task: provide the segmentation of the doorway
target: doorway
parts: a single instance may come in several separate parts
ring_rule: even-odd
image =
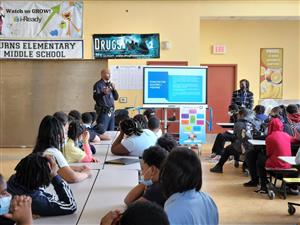
[[[207,93],[208,107],[211,107],[213,111],[212,130],[210,131],[207,130],[207,133],[218,133],[226,131],[215,124],[218,122],[229,122],[229,117],[227,113],[228,111],[228,107],[231,103],[232,92],[235,90],[236,79],[237,75],[237,64],[201,64],[201,66],[208,66],[207,85]],[[207,111],[207,119],[209,119],[209,111]]]

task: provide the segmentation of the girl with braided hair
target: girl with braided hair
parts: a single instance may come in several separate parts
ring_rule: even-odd
[[[15,169],[16,173],[10,177],[7,183],[7,191],[13,195],[26,195],[31,197],[32,201],[32,213],[39,216],[53,216],[73,214],[77,210],[77,205],[69,185],[58,175],[58,166],[55,161],[54,158],[48,155],[44,156],[40,153],[31,153],[19,162]],[[53,195],[45,190],[50,184],[52,184],[56,193],[57,198]]]
[[[156,136],[153,132],[148,129],[143,129],[141,128],[139,123],[133,119],[129,118],[124,120],[120,123],[120,133],[112,145],[111,150],[113,154],[118,155],[124,155],[137,156],[141,157],[143,153],[143,151],[151,146],[154,146],[157,140]]]

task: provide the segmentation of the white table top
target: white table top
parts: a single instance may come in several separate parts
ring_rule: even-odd
[[[252,139],[247,141],[253,145],[266,145],[266,144],[265,140],[260,140]]]
[[[99,174],[87,203],[78,223],[80,225],[100,225],[100,220],[108,211],[118,209],[123,210],[125,206],[123,202],[127,194],[134,186],[138,184],[138,172],[134,170],[116,170],[104,169],[106,170],[101,170]]]
[[[48,225],[57,224],[72,225],[77,224],[77,223],[84,208],[85,204],[92,189],[92,187],[98,175],[99,171],[100,170],[92,170],[91,173],[92,173],[92,177],[81,182],[80,183],[70,184],[71,188],[77,204],[77,210],[74,214],[62,216],[44,217],[39,218],[34,220],[33,224],[37,225],[38,224],[44,224]],[[51,193],[55,194],[55,192],[53,187],[52,185],[46,190]]]
[[[234,123],[229,123],[217,122],[219,123],[215,123],[219,126],[225,128],[233,128],[234,127]]]
[[[110,145],[94,145],[96,150],[96,154],[94,155],[93,156],[99,160],[99,162],[81,163],[71,163],[68,165],[73,166],[80,166],[84,165],[89,166],[92,170],[103,169],[105,160],[106,160],[107,155],[110,150]]]
[[[291,165],[297,165],[295,161],[295,158],[297,157],[293,156],[279,156],[278,158],[283,161]]]
[[[225,132],[232,134],[234,134],[234,131],[232,130],[228,130]]]
[[[106,133],[112,138],[109,140],[101,140],[101,141],[97,143],[92,143],[96,146],[97,145],[111,145],[117,137],[119,135],[119,131],[108,131],[104,132]]]

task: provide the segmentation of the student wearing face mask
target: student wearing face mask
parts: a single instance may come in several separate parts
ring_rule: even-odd
[[[162,148],[158,146],[152,146],[144,151],[142,159],[143,159],[142,168],[142,175],[140,183],[129,192],[124,200],[125,204],[128,205],[136,201],[147,201],[154,202],[163,207],[166,199],[163,195],[161,185],[159,182],[159,175],[160,169],[162,165],[168,154],[168,152]]]
[[[66,144],[63,150],[63,153],[68,163],[85,162],[98,162],[98,160],[92,156],[92,154],[89,143],[89,133],[85,128],[83,125],[81,125],[79,121],[74,121],[70,123],[68,133],[68,139]],[[83,144],[82,147],[84,151],[79,147],[79,141],[82,141]]]
[[[249,92],[249,81],[245,79],[241,79],[239,83],[240,83],[240,89],[235,91],[232,93],[232,97],[231,104],[235,104],[239,106],[240,107],[244,107],[251,110],[253,106],[253,94],[250,90]]]
[[[19,196],[15,196],[14,198],[8,193],[6,189],[7,185],[1,174],[0,175],[0,224],[3,225],[31,225],[32,223],[32,219],[31,204],[32,202],[31,197],[23,195]]]
[[[215,140],[212,148],[212,152],[210,156],[213,160],[217,162],[221,157],[221,155],[224,149],[225,143],[227,141],[233,143],[231,142],[235,141],[236,137],[235,135],[227,131],[223,133],[218,133]],[[234,104],[228,107],[228,114],[230,117],[230,123],[234,123],[238,121],[238,116],[239,110],[238,105]]]

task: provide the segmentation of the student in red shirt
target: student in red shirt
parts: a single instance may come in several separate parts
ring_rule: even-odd
[[[265,167],[270,168],[276,168],[287,169],[292,166],[280,160],[277,156],[291,156],[291,145],[292,137],[283,131],[283,123],[278,118],[274,118],[269,122],[268,129],[268,135],[266,139],[266,155],[262,154],[259,154],[257,162],[257,166],[261,184],[261,189],[258,191],[261,193],[267,193],[267,188],[266,186],[268,182],[267,179],[266,171]]]

